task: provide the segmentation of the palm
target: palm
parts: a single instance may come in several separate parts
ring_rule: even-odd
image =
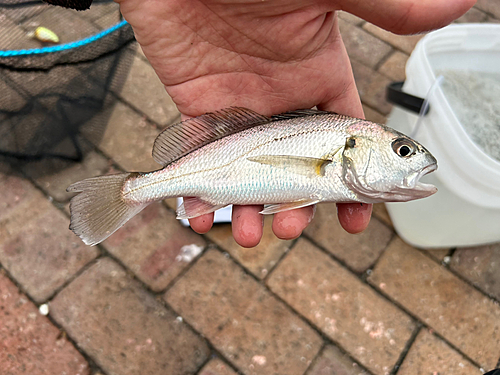
[[[242,105],[268,114],[299,108],[306,108],[326,102],[352,85],[349,63],[339,38],[334,15],[318,8],[302,8],[290,5],[280,7],[278,14],[273,11],[273,3],[259,1],[242,8],[234,4],[210,3],[195,0],[187,1],[167,1],[161,12],[147,9],[149,3],[144,4],[140,14],[131,12],[130,21],[134,24],[135,17],[150,17],[147,22],[149,33],[136,28],[137,37],[146,55],[152,64],[182,113],[191,116],[230,105]],[[359,107],[355,114],[360,115]]]
[[[349,60],[340,37],[334,11],[343,7],[384,27],[401,32],[414,32],[448,22],[465,11],[475,0],[456,0],[454,8],[447,0],[429,0],[417,2],[410,0],[381,0],[378,4],[353,0],[246,0],[120,0],[122,14],[132,25],[145,54],[183,115],[192,116],[230,106],[244,106],[267,115],[300,108],[318,107],[361,118],[363,113],[352,75]],[[258,207],[236,207],[233,213],[233,235],[242,246],[254,246],[260,239],[262,228]],[[297,237],[310,220],[313,212],[311,206],[303,209],[276,214],[272,229],[281,238]],[[357,232],[365,228],[369,220],[371,206],[341,205],[338,210],[341,223],[349,232]],[[212,218],[206,216],[190,222],[195,230],[203,233],[210,228]],[[421,14],[433,7],[434,13]]]

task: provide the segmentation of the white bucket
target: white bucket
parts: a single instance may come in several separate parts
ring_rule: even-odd
[[[423,119],[415,138],[425,146],[438,159],[438,170],[424,177],[421,181],[433,184],[438,188],[438,193],[428,198],[406,203],[388,203],[387,208],[398,234],[407,242],[418,247],[428,248],[470,246],[500,241],[500,162],[489,156],[470,139],[449,104],[442,90],[438,87],[429,98],[430,111]],[[424,98],[436,80],[436,71],[443,69],[464,70],[500,74],[500,25],[486,24],[463,24],[450,26],[427,35],[418,43],[406,66],[406,81],[403,87],[404,92]],[[388,125],[406,134],[411,134],[418,118],[416,114],[394,107],[388,120]]]

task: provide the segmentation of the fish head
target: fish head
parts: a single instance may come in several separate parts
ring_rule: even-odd
[[[405,135],[385,126],[364,121],[351,127],[342,155],[343,179],[347,187],[351,190],[363,201],[368,203],[385,202],[403,202],[426,197],[433,194],[438,190],[432,185],[419,182],[422,176],[437,169],[437,161],[429,151],[419,143]]]

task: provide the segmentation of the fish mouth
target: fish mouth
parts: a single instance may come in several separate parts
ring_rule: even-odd
[[[344,176],[344,180],[349,188],[354,191],[362,201],[367,203],[390,202],[404,202],[427,197],[437,192],[437,188],[433,185],[423,183],[419,181],[421,177],[436,170],[437,168],[437,163],[431,163],[420,170],[406,177],[401,184],[399,184],[387,191],[378,191],[364,184],[356,173],[351,169],[347,169]]]
[[[437,163],[433,163],[423,168],[419,171],[405,178],[402,184],[397,187],[403,189],[408,189],[408,191],[430,192],[429,196],[438,190],[432,185],[423,183],[419,181],[423,176],[429,174],[437,169]]]

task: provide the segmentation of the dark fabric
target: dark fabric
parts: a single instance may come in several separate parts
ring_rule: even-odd
[[[43,0],[46,2],[53,5],[56,5],[60,6],[77,10],[84,10],[89,9],[91,4],[92,4],[92,0]]]

